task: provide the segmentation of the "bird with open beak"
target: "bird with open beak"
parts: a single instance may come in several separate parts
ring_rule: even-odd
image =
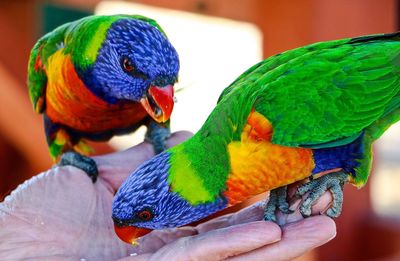
[[[62,165],[72,165],[84,170],[95,181],[98,173],[96,163],[85,155],[91,151],[84,140],[105,141],[116,135],[130,133],[145,123],[148,127],[147,140],[153,143],[156,154],[165,149],[165,141],[169,134],[169,120],[174,104],[174,92],[173,87],[177,80],[179,68],[179,59],[176,51],[161,28],[154,20],[139,15],[115,15],[111,16],[91,16],[61,26],[39,39],[31,53],[28,70],[28,89],[35,111],[43,114],[46,136],[51,156]]]

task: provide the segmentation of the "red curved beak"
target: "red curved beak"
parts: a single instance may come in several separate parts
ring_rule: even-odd
[[[148,113],[155,121],[160,123],[165,122],[169,119],[173,109],[174,103],[174,92],[173,85],[170,84],[162,87],[154,86],[150,86],[146,94],[140,101],[142,105]]]
[[[144,228],[140,228],[131,226],[122,226],[114,225],[114,228],[117,235],[121,240],[129,244],[136,245],[138,244],[137,241],[139,238],[147,234],[152,231],[152,230]]]

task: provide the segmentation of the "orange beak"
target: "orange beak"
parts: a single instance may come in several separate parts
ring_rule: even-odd
[[[121,240],[129,244],[136,245],[138,245],[137,240],[141,237],[147,234],[152,231],[152,230],[144,228],[140,228],[131,226],[122,226],[114,225],[114,228],[117,235]]]
[[[156,122],[161,123],[165,122],[169,119],[173,109],[174,103],[174,94],[173,85],[170,84],[163,87],[154,86],[150,86],[146,94],[140,101],[142,105],[147,112]]]

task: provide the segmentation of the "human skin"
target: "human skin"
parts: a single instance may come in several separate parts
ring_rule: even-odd
[[[262,203],[257,203],[236,213],[222,216],[196,226],[189,226],[152,232],[139,240],[139,247],[131,246],[119,240],[114,232],[111,216],[111,204],[116,191],[126,177],[144,161],[152,157],[154,153],[151,144],[143,143],[125,151],[94,157],[99,169],[99,177],[95,184],[79,169],[68,166],[53,168],[30,179],[18,187],[0,205],[0,260],[17,260],[22,259],[41,260],[186,260],[291,260],[327,242],[335,236],[336,228],[333,219],[320,215],[304,219],[298,211],[287,216],[279,214],[279,221],[282,226],[262,220],[263,212]],[[326,193],[313,208],[313,213],[317,214],[326,209],[331,200],[330,194]],[[172,135],[168,142],[170,147],[188,138],[191,134],[187,132],[179,132]]]

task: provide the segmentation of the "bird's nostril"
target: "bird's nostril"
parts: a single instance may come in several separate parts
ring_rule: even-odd
[[[161,87],[165,86],[169,84],[173,84],[172,85],[176,82],[176,78],[175,77],[163,76],[161,77],[159,77],[155,79],[152,83],[153,85]]]
[[[161,78],[159,78],[154,81],[154,85],[159,86],[164,86],[164,80]]]
[[[119,226],[123,226],[124,224],[125,223],[121,220],[115,217],[112,217],[114,224],[118,225]]]

